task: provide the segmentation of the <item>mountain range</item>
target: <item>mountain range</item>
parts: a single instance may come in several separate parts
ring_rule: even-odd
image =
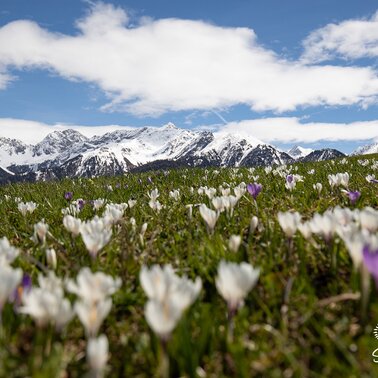
[[[316,161],[345,156],[341,151],[327,149],[314,151],[297,146],[286,152],[280,150],[255,138],[220,132],[200,131],[177,128],[172,122],[162,127],[127,128],[88,138],[75,130],[69,129],[50,133],[40,142],[34,145],[26,144],[19,140],[0,137],[0,182],[28,181],[58,179],[66,177],[91,177],[103,175],[116,175],[128,172],[179,167],[205,167],[209,166],[222,167],[265,166],[292,163],[299,160],[308,161]]]

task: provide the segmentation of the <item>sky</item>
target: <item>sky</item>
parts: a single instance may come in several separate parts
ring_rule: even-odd
[[[359,146],[378,141],[378,3],[374,0],[355,1],[335,0],[200,0],[185,1],[163,0],[101,1],[59,0],[0,0],[0,136],[12,137],[35,144],[51,131],[74,127],[88,136],[124,127],[161,126],[171,121],[181,128],[205,129],[250,135],[284,149],[297,145],[314,148],[331,147],[349,153]]]

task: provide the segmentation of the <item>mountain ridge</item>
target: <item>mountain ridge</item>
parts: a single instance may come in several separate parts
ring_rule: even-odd
[[[60,179],[66,177],[91,177],[103,175],[118,175],[137,170],[157,169],[157,167],[233,167],[275,165],[292,163],[303,158],[294,159],[287,153],[280,150],[255,138],[221,132],[199,131],[179,128],[171,122],[161,127],[147,127],[122,129],[91,137],[86,137],[76,130],[68,129],[61,131],[53,131],[35,145],[26,144],[16,139],[0,138],[0,182]],[[331,158],[345,155],[340,152],[331,150],[320,158]]]

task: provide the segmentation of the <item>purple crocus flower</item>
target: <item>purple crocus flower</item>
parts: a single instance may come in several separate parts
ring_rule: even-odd
[[[361,192],[357,191],[347,191],[346,193],[352,205],[354,205],[360,197],[361,196]]]
[[[148,177],[148,181],[149,183],[153,183],[153,181],[151,177]]]
[[[365,266],[370,273],[373,277],[377,287],[378,289],[378,249],[373,251],[368,244],[363,249],[363,261]]]
[[[83,199],[79,199],[77,202],[79,209],[82,210],[85,204],[85,201]]]
[[[69,192],[65,192],[64,197],[67,201],[68,201],[72,200],[73,196],[73,192],[67,191]]]
[[[20,284],[16,289],[12,296],[11,300],[13,301],[15,306],[20,306],[21,304],[23,294],[31,289],[32,285],[32,280],[30,275],[26,273],[24,273],[23,277]]]
[[[294,179],[294,176],[291,174],[286,176],[286,180],[288,183],[292,183]]]
[[[248,191],[252,196],[256,201],[257,196],[258,196],[262,189],[262,185],[258,183],[251,183],[247,185],[247,189]]]

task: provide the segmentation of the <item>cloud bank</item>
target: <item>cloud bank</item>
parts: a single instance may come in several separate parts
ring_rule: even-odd
[[[276,117],[272,118],[247,120],[236,122],[230,122],[224,125],[200,126],[198,130],[208,129],[217,132],[244,135],[247,137],[253,137],[268,143],[276,144],[281,143],[306,143],[346,141],[368,141],[374,139],[378,139],[378,121],[355,122],[347,124],[343,123],[302,123],[300,119],[295,117]],[[96,126],[89,126],[57,124],[53,125],[27,120],[0,118],[0,137],[16,138],[21,140],[26,143],[34,144],[39,142],[49,133],[55,131],[60,131],[66,129],[74,129],[89,137],[121,129],[130,129],[129,126],[112,125]]]
[[[0,28],[0,89],[4,89],[11,79],[9,72],[15,69],[42,69],[53,72],[66,79],[96,84],[109,97],[109,102],[103,106],[102,110],[127,112],[137,115],[158,115],[171,111],[194,110],[205,110],[228,107],[239,104],[245,104],[255,111],[266,111],[283,112],[305,107],[324,105],[348,105],[357,104],[365,106],[376,102],[378,93],[378,78],[376,70],[369,67],[346,67],[327,65],[311,65],[298,61],[288,61],[260,45],[253,30],[246,28],[227,28],[200,21],[177,19],[144,20],[137,26],[129,25],[129,17],[123,9],[104,3],[93,4],[84,17],[76,22],[77,33],[73,35],[60,34],[48,30],[31,21],[20,20],[9,23]]]
[[[313,62],[320,62],[336,58],[353,59],[368,57],[378,57],[378,11],[371,18],[365,19],[348,20],[335,24],[329,24],[312,32],[303,42],[305,50],[302,57],[302,61]]]
[[[378,121],[370,121],[346,123],[324,123],[314,122],[306,123],[295,117],[278,117],[276,118],[257,119],[251,120],[245,120],[238,122],[231,122],[221,128],[222,132],[236,133],[250,135],[269,143],[314,143],[322,141],[334,142],[343,141],[361,141],[365,140],[378,139]]]

